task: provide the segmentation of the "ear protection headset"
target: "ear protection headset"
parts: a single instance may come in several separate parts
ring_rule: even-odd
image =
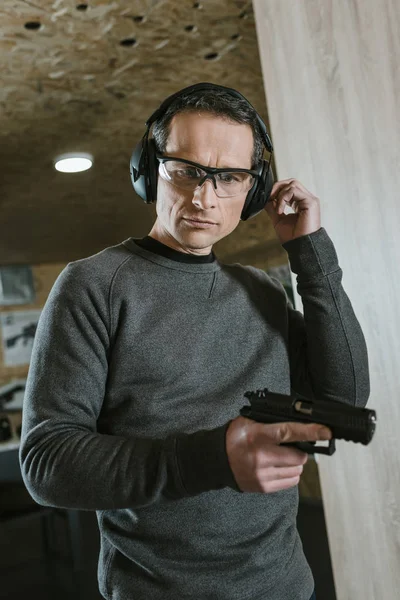
[[[263,159],[256,168],[258,175],[252,187],[247,194],[240,218],[244,221],[261,212],[269,198],[274,182],[273,173],[270,167],[273,149],[265,124],[254,108],[246,98],[234,89],[210,83],[199,83],[183,89],[166,98],[159,107],[149,118],[146,122],[147,129],[142,139],[133,150],[130,162],[130,173],[133,186],[137,194],[147,203],[155,203],[157,196],[158,166],[159,162],[156,157],[156,146],[153,138],[148,138],[151,126],[159,117],[163,115],[174,100],[181,95],[202,90],[220,90],[228,93],[245,101],[250,107],[254,111],[265,148],[270,152],[269,162]]]

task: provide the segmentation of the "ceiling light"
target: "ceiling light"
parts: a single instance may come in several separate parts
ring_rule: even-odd
[[[93,156],[89,154],[85,153],[67,153],[69,154],[64,154],[56,158],[54,165],[56,169],[61,172],[68,173],[72,173],[84,171],[90,169],[93,163]]]

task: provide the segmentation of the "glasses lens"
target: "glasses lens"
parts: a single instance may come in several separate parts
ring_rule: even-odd
[[[254,176],[249,173],[243,172],[230,172],[221,172],[215,175],[217,186],[217,195],[224,197],[239,195],[250,190],[254,182]]]
[[[163,179],[180,188],[193,191],[195,190],[201,180],[205,178],[207,174],[204,170],[198,167],[181,162],[173,160],[159,163],[159,173]],[[253,184],[255,179],[250,173],[242,172],[234,172],[224,171],[211,176],[216,184],[217,190],[213,184],[214,192],[220,197],[226,197],[235,196],[249,191]]]
[[[160,163],[159,170],[161,176],[167,181],[183,189],[194,190],[202,178],[206,176],[206,172],[201,169],[191,165],[177,161],[167,161],[163,163]]]

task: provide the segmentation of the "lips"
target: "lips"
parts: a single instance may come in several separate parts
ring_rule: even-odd
[[[200,223],[217,224],[214,222],[210,221],[202,220],[195,218],[185,218],[183,219],[187,220]]]

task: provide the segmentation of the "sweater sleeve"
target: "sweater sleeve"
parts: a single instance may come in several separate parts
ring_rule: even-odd
[[[171,436],[164,439],[132,438],[97,433],[96,425],[107,387],[108,361],[111,352],[108,297],[103,284],[94,274],[90,274],[90,285],[84,283],[89,275],[79,261],[68,265],[55,282],[40,317],[34,341],[24,398],[20,453],[20,462],[23,479],[30,494],[38,504],[85,510],[99,510],[135,507],[173,500],[229,485],[236,486],[224,451],[225,425],[212,430]],[[193,476],[183,457],[189,452],[193,456],[200,456],[205,443],[208,449],[208,462],[213,468],[203,469],[199,461],[199,478]]]
[[[325,229],[321,228],[313,233],[282,244],[288,254],[291,269],[297,276],[297,290],[302,299],[304,314],[288,306],[289,324],[289,348],[292,390],[309,397],[340,401],[356,406],[365,407],[370,391],[367,349],[364,336],[349,299],[342,286],[342,273],[334,246]]]

